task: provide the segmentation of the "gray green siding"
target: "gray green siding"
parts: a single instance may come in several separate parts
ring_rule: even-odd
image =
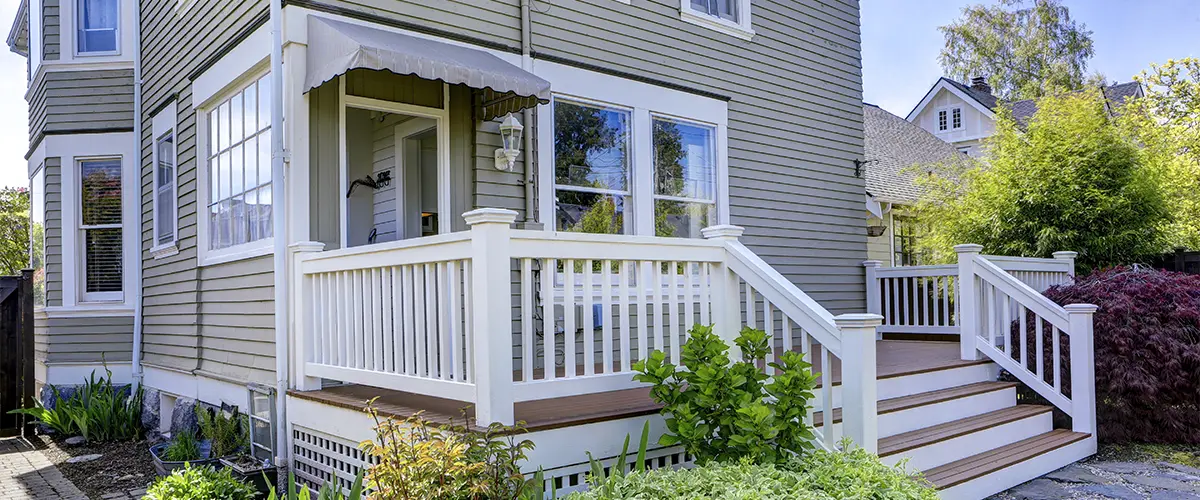
[[[59,0],[43,0],[42,5],[43,6],[41,20],[42,50],[41,52],[43,60],[58,60],[60,55],[61,25]]]
[[[102,316],[98,317],[39,317],[35,319],[35,358],[45,363],[68,362],[127,362],[131,361],[133,320],[133,316]]]
[[[62,279],[63,281],[62,214],[63,205],[61,179],[61,157],[46,158],[44,163],[45,177],[45,258],[47,306],[61,306],[63,302]]]
[[[114,70],[66,71],[44,71],[29,85],[33,91],[29,97],[29,132],[31,142],[37,142],[43,134],[66,133],[109,132],[115,130],[131,130],[133,126],[133,76],[132,69]]]

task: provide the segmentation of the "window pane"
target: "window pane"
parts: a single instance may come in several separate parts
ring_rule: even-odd
[[[156,148],[157,163],[156,167],[157,185],[157,198],[155,210],[156,243],[161,244],[169,243],[174,240],[175,220],[175,176],[173,135],[168,135],[159,139]]]
[[[34,302],[38,306],[46,306],[45,246],[45,194],[44,185],[45,169],[41,168],[31,181],[30,196],[31,223],[30,228],[30,267],[33,271]]]
[[[209,237],[209,245],[210,249],[224,248],[221,241],[219,237],[220,233],[220,225],[219,206],[215,204],[209,207],[209,227],[208,231]]]
[[[235,94],[230,101],[230,122],[231,130],[230,134],[231,138],[230,144],[235,144],[241,142],[245,136],[243,129],[244,119],[244,112],[242,94]]]
[[[269,118],[266,114],[270,99],[268,88],[269,76],[264,76],[217,105],[210,113],[215,131],[209,138],[209,170],[208,177],[211,187],[209,195],[209,249],[218,249],[251,242],[271,236],[270,183],[270,141]]]
[[[258,186],[261,181],[258,176],[257,160],[258,152],[258,136],[249,138],[244,145],[245,157],[244,164],[245,176],[244,183],[247,190],[251,190]],[[269,178],[264,180],[269,181]]]
[[[258,136],[258,156],[257,163],[258,181],[260,185],[269,183],[271,180],[271,143],[271,131],[268,131]]]
[[[556,230],[600,234],[625,234],[629,232],[625,215],[625,197],[620,196],[559,190],[556,194]]]
[[[271,194],[272,186],[268,184],[258,189],[258,209],[257,222],[259,229],[259,233],[262,238],[267,238],[272,237],[273,233],[272,218],[272,198]]]
[[[244,125],[245,135],[249,136],[254,134],[259,130],[257,116],[257,84],[251,84],[244,93]]]
[[[701,229],[715,224],[715,205],[707,203],[694,203],[665,200],[655,200],[655,235],[661,237],[671,237],[702,238]]]
[[[247,243],[248,228],[247,224],[245,199],[242,195],[237,195],[230,201],[231,211],[231,233],[232,239],[231,244],[235,245]]]
[[[271,97],[270,74],[260,79],[257,84],[258,92],[258,130],[267,129],[270,125],[271,114],[270,109]]]
[[[122,290],[122,251],[121,236],[122,230],[118,228],[88,229],[84,231],[86,237],[85,242],[86,265],[85,278],[86,292],[118,292]]]
[[[714,199],[716,166],[713,128],[655,118],[653,122],[653,147],[656,182],[656,194],[671,196],[710,200]]]
[[[219,176],[218,193],[217,200],[223,200],[229,198],[232,194],[231,190],[232,180],[232,162],[230,152],[226,151],[220,155],[218,165]]]
[[[78,4],[79,14],[78,47],[79,52],[111,52],[117,50],[117,30],[119,21],[118,12],[118,0],[80,0]]]
[[[737,22],[737,4],[738,0],[691,0],[690,2],[692,9],[714,16]]]
[[[247,190],[247,185],[245,181],[245,173],[246,167],[243,154],[243,147],[240,145],[233,147],[230,153],[231,163],[230,169],[231,175],[231,195],[236,195],[242,193]]]
[[[81,161],[82,196],[81,200],[82,214],[82,224],[86,226],[121,223],[121,164],[120,160]]]
[[[245,194],[244,203],[245,201],[245,210],[248,227],[248,241],[256,241],[262,237],[262,233],[258,222],[260,211],[257,190],[251,190]]]
[[[629,167],[629,127],[630,117],[629,112],[571,103],[559,100],[554,103],[555,149],[555,180],[556,184],[624,191],[627,186]]]
[[[230,129],[230,101],[226,101],[219,106],[217,115],[218,123],[218,132],[217,151],[222,151],[228,148],[231,144],[230,139],[231,130]]]

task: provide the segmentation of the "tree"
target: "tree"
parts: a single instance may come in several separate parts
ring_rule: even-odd
[[[29,245],[30,241],[30,200],[28,190],[24,188],[10,188],[0,189],[0,275],[15,275],[30,265]]]
[[[1158,171],[1162,191],[1171,215],[1164,228],[1170,246],[1200,250],[1200,141],[1200,58],[1186,58],[1179,60],[1169,60],[1163,65],[1154,65],[1134,78],[1144,87],[1145,96],[1127,103],[1118,115],[1124,128],[1143,146],[1143,154],[1147,165]]]
[[[1038,99],[1038,109],[1023,130],[1006,110],[999,111],[996,133],[984,143],[988,158],[986,166],[963,169],[950,175],[938,172],[924,181],[927,192],[915,209],[930,231],[919,243],[943,262],[954,260],[953,245],[963,243],[983,244],[985,253],[1048,258],[1054,251],[1071,250],[1079,252],[1078,264],[1084,269],[1136,262],[1166,249],[1163,225],[1170,218],[1155,169],[1146,166],[1135,142],[1121,132],[1110,116],[1097,88]]]
[[[939,56],[939,62],[947,76],[962,81],[978,76],[984,76],[996,95],[1005,100],[1037,99],[1060,91],[1078,90],[1084,86],[1087,62],[1095,54],[1090,32],[1085,25],[1072,21],[1068,9],[1057,0],[1033,0],[1030,7],[1025,0],[999,0],[992,6],[977,5],[964,8],[960,19],[938,29],[944,34],[945,44]]]

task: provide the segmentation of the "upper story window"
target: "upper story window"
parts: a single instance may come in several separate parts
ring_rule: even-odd
[[[952,108],[952,125],[953,129],[958,129],[962,128],[962,108]]]
[[[77,52],[82,55],[87,54],[95,55],[117,53],[119,49],[119,17],[120,13],[119,0],[77,0]]]
[[[152,162],[154,166],[153,183],[153,203],[152,216],[154,232],[154,242],[150,253],[156,258],[162,258],[179,252],[176,245],[178,215],[176,135],[175,130],[176,106],[173,102],[168,104],[152,118],[154,143],[152,154]]]
[[[273,236],[272,212],[270,102],[270,74],[249,82],[207,111],[207,183],[208,187],[207,214],[207,250],[219,250],[267,240]]]
[[[740,38],[748,40],[752,38],[754,34],[751,26],[750,15],[750,0],[680,0],[681,19],[685,21],[715,29]]]
[[[81,216],[79,229],[81,234],[83,274],[82,283],[84,301],[122,301],[123,296],[122,189],[122,167],[120,158],[90,159],[79,161],[81,195],[80,200]]]
[[[939,110],[937,113],[938,127],[938,131],[943,131],[947,130],[947,110]]]

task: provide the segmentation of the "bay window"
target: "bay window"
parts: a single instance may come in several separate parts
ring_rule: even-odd
[[[83,262],[83,275],[82,279],[83,301],[123,301],[122,189],[122,167],[120,159],[88,159],[79,161],[81,194],[80,203],[81,211],[80,228]]]
[[[207,249],[211,251],[227,249],[255,242],[262,242],[272,237],[271,133],[270,126],[270,75],[265,75],[240,88],[209,109],[207,113]]]
[[[77,53],[82,54],[109,54],[119,52],[119,0],[78,0],[76,5],[77,15]]]

